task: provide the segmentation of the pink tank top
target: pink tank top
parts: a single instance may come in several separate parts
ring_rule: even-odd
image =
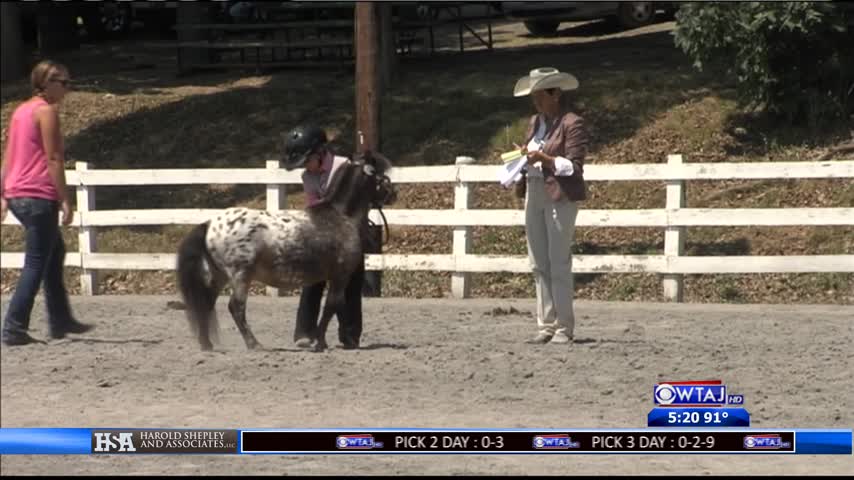
[[[47,105],[46,101],[39,97],[18,107],[13,114],[10,122],[9,135],[6,152],[7,169],[4,179],[3,197],[8,198],[28,197],[55,200],[59,199],[56,188],[48,172],[47,156],[43,144],[40,129],[37,124],[34,114],[35,109],[43,105]]]

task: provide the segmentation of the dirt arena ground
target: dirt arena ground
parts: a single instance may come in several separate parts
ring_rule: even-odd
[[[521,342],[534,332],[533,300],[446,300],[366,299],[363,349],[350,352],[337,348],[336,322],[330,327],[330,351],[319,354],[294,349],[291,342],[297,299],[252,297],[248,306],[249,323],[266,349],[247,352],[221,298],[218,305],[222,344],[216,353],[201,353],[191,338],[182,311],[167,307],[171,297],[106,296],[71,298],[78,317],[99,327],[91,336],[47,344],[1,349],[2,427],[110,427],[291,428],[298,427],[643,428],[652,405],[651,392],[655,381],[720,378],[744,398],[754,426],[773,428],[852,428],[854,421],[854,310],[853,306],[662,304],[577,302],[576,342],[569,346],[532,346]],[[854,471],[852,456],[592,455],[536,456],[457,455],[337,456],[6,456],[0,460],[3,475],[164,474],[313,474],[486,474],[597,475],[610,474],[840,474]],[[32,319],[33,336],[45,337],[43,304],[39,298]]]

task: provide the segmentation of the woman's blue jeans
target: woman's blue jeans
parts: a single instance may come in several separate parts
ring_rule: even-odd
[[[10,198],[8,202],[9,209],[25,228],[25,261],[14,293],[7,310],[2,331],[3,338],[9,338],[27,333],[29,326],[31,313],[39,287],[43,285],[47,309],[48,325],[51,332],[63,332],[69,323],[73,321],[67,292],[64,285],[63,273],[66,248],[58,225],[59,206],[56,201],[36,198]]]

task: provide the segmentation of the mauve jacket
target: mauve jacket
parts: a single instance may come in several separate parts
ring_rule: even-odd
[[[573,162],[574,172],[569,176],[554,176],[567,198],[572,201],[581,201],[586,199],[586,186],[583,176],[583,167],[588,148],[589,136],[582,118],[573,113],[564,113],[560,125],[552,130],[546,137],[543,152],[550,156],[561,156]],[[525,145],[527,145],[533,137],[536,123],[539,114],[534,114],[530,120]],[[544,176],[554,175],[550,169],[544,169]]]

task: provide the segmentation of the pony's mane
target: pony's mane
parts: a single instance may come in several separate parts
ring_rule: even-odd
[[[365,164],[361,161],[348,161],[339,167],[334,173],[323,199],[317,204],[310,208],[316,208],[330,205],[345,190],[351,187],[356,180],[358,173],[363,169]],[[392,167],[391,161],[383,155],[375,152],[370,153],[371,163],[375,170],[375,174],[379,176],[385,175]]]
[[[355,172],[362,166],[348,161],[337,168],[330,180],[326,193],[320,202],[309,208],[312,209],[330,205],[339,194],[341,190],[352,184],[355,178]]]

